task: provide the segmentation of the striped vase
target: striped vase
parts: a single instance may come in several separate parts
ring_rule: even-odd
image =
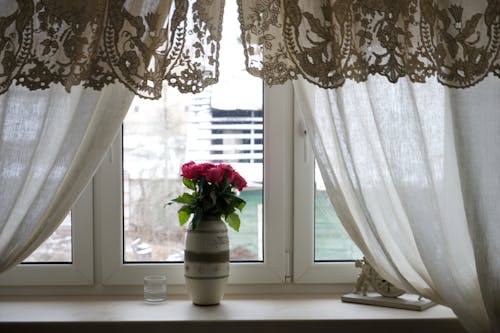
[[[225,287],[229,274],[229,243],[226,224],[218,217],[207,216],[200,222],[194,231],[191,224],[187,231],[186,244],[184,258],[184,267],[186,287],[189,294],[194,304],[199,305],[214,305],[219,304],[223,296]]]

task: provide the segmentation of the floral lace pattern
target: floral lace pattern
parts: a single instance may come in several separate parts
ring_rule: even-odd
[[[51,83],[62,83],[69,92],[72,86],[80,84],[97,89],[118,80],[138,95],[148,98],[160,98],[163,80],[185,92],[198,92],[217,81],[219,46],[224,0],[174,0],[139,1],[109,0],[67,1],[55,0],[29,0],[25,1],[4,1],[0,21],[0,93],[4,93],[13,82],[31,89],[47,89]]]
[[[248,70],[251,74],[264,78],[268,84],[281,84],[300,75],[315,84],[325,88],[334,88],[342,85],[346,79],[365,81],[369,75],[385,75],[392,83],[405,76],[414,82],[422,82],[435,75],[441,83],[451,87],[468,87],[478,82],[491,72],[500,78],[500,0],[462,0],[455,4],[434,0],[238,0],[241,33]],[[108,84],[120,81],[136,94],[148,98],[160,98],[163,81],[185,93],[195,93],[218,81],[218,58],[222,27],[224,0],[91,0],[85,1],[27,0],[23,1],[3,1],[0,17],[0,94],[6,91],[13,82],[31,89],[45,89],[55,83],[62,83],[68,91],[76,84],[99,89]]]
[[[240,21],[248,71],[263,78],[270,84],[279,84],[301,75],[311,82],[325,88],[340,87],[346,80],[365,81],[370,74],[385,75],[390,82],[395,82],[406,75],[412,82],[424,82],[429,76],[436,76],[442,84],[452,87],[468,87],[483,79],[490,72],[500,77],[500,0],[461,1],[449,6],[450,1],[424,0],[327,0],[321,1],[299,0],[238,0]]]

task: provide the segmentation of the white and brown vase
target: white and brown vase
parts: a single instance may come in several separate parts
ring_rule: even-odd
[[[226,225],[219,217],[211,216],[205,216],[194,231],[191,224],[187,231],[184,264],[186,288],[194,304],[199,305],[214,305],[219,304],[224,294],[225,287],[229,274],[229,242]]]

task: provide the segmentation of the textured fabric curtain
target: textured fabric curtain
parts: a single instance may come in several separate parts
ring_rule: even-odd
[[[458,90],[450,91],[456,146],[465,210],[476,262],[476,266],[481,292],[489,317],[496,332],[500,332],[500,247],[499,243],[500,235],[500,171],[500,150],[498,146],[500,139],[500,82],[491,80],[487,85],[478,85],[477,88],[462,91]]]
[[[498,287],[500,279],[498,239],[500,232],[498,221],[499,184],[498,167],[500,163],[497,143],[500,135],[500,82],[492,77],[486,79],[475,87],[464,90],[450,90],[434,81],[416,85],[404,79],[393,84],[380,77],[373,77],[362,83],[346,83],[343,87],[333,90],[321,89],[302,80],[294,82],[295,93],[299,101],[316,157],[330,197],[342,222],[350,235],[377,271],[397,286],[451,307],[469,332],[491,332],[493,326],[498,332]]]
[[[0,268],[1,272],[20,262],[39,246],[56,229],[91,178],[94,172],[117,132],[132,100],[133,94],[122,86],[111,85],[99,91],[74,86],[70,95],[60,85],[56,85],[48,90],[31,92],[22,87],[11,87],[7,93],[0,96],[0,189]]]

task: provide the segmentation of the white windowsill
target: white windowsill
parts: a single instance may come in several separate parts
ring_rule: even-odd
[[[435,306],[423,312],[419,312],[345,303],[341,302],[338,295],[325,294],[318,295],[227,295],[219,306],[200,307],[192,305],[190,301],[181,296],[172,296],[166,302],[154,305],[145,304],[139,296],[11,296],[0,297],[0,332],[28,332],[73,332],[99,332],[103,329],[122,333],[138,331],[145,332],[191,332],[202,328],[204,332],[308,332],[406,332],[464,332],[451,309],[441,306]]]

